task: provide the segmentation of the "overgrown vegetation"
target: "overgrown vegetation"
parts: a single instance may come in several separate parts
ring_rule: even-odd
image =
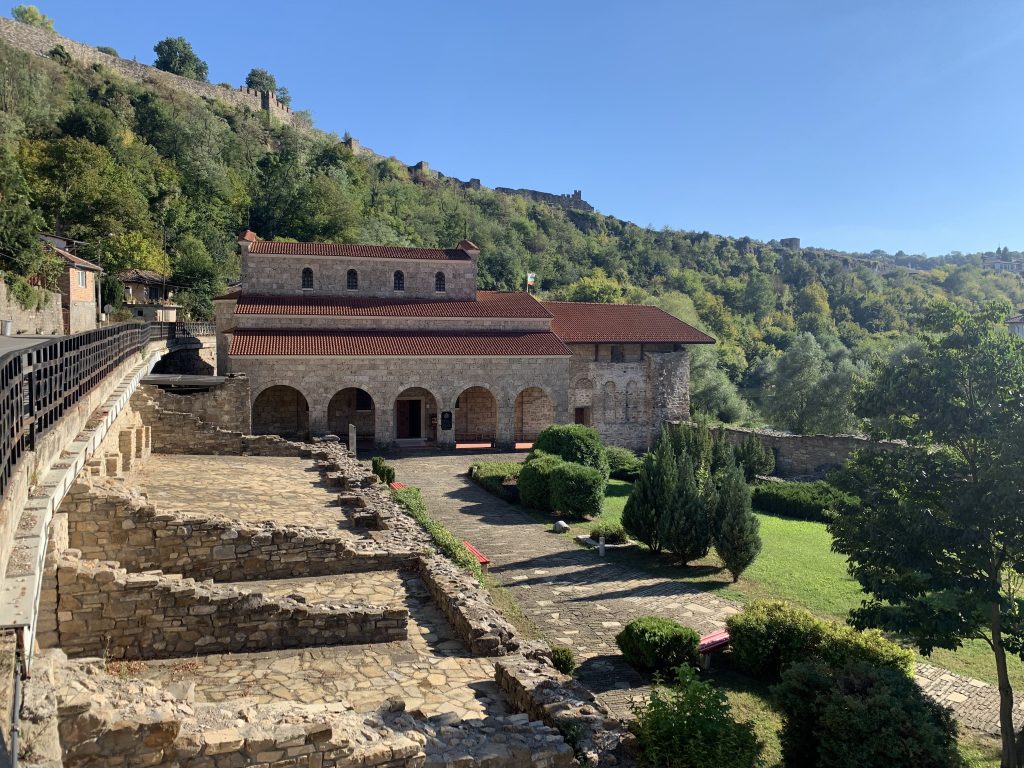
[[[827,522],[831,519],[832,513],[842,504],[848,504],[854,500],[851,496],[840,491],[827,481],[801,482],[784,481],[765,483],[752,487],[752,503],[754,508],[763,513],[804,520]]]
[[[418,488],[408,487],[391,491],[392,497],[406,508],[410,514],[424,529],[428,533],[440,552],[460,567],[470,572],[483,584],[484,580],[481,566],[473,555],[458,538],[442,524],[430,517]]]

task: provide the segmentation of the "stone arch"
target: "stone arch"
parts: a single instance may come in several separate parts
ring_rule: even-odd
[[[327,410],[327,427],[330,432],[337,435],[347,442],[349,425],[353,424],[356,428],[358,442],[375,442],[376,402],[369,392],[359,387],[346,387],[336,392],[328,403]],[[351,450],[355,446],[349,446]]]
[[[272,385],[265,388],[254,398],[252,406],[252,434],[275,434],[292,439],[306,440],[309,436],[309,410],[307,398],[298,390],[288,385]]]
[[[640,407],[639,386],[635,380],[630,380],[626,386],[623,400],[624,422],[635,422],[641,419]]]
[[[607,381],[602,387],[601,410],[601,415],[603,423],[614,423],[618,420],[617,407],[617,387],[613,381]]]
[[[519,392],[515,400],[514,413],[514,438],[516,442],[533,442],[542,430],[555,422],[554,401],[544,388],[536,386],[526,388]]]
[[[493,392],[487,387],[475,385],[464,389],[455,399],[453,414],[454,438],[457,443],[487,443],[493,445],[497,438],[498,420],[498,402]]]
[[[439,399],[428,389],[414,385],[403,390],[395,397],[393,409],[394,417],[394,439],[398,441],[424,441],[429,443],[437,441],[439,426]]]

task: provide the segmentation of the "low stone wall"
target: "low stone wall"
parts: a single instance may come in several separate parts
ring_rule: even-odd
[[[267,523],[245,523],[224,518],[191,516],[172,511],[158,512],[140,493],[107,480],[79,480],[70,490],[60,509],[68,514],[69,547],[79,550],[85,559],[107,560],[116,558],[128,570],[141,571],[155,569],[201,579],[239,581],[327,575],[414,567],[420,548],[414,544],[403,547],[382,547],[372,540],[358,540],[331,534],[323,529]]]
[[[9,758],[11,754],[11,723],[9,715],[13,709],[14,697],[14,679],[16,664],[17,635],[15,630],[9,629],[0,630],[0,764],[5,757]]]
[[[71,550],[58,567],[59,600],[58,623],[61,649],[70,656],[102,656],[118,659],[140,659],[178,657],[202,653],[229,653],[327,645],[374,643],[407,639],[409,610],[369,605],[307,605],[288,598],[269,599],[257,593],[155,573],[130,573],[114,564],[79,560]]]
[[[247,435],[251,433],[250,389],[248,379],[244,376],[228,376],[222,385],[212,387],[209,391],[189,394],[174,394],[154,385],[146,384],[139,389],[145,396],[150,398],[157,407],[166,412],[191,414],[206,424]],[[137,400],[142,401],[141,395]]]
[[[597,768],[635,765],[637,750],[635,738],[584,688],[556,670],[543,653],[534,652],[529,655],[519,655],[500,660],[495,664],[495,681],[515,709],[558,730],[572,742],[577,756],[584,764]]]
[[[45,291],[45,304],[39,309],[26,309],[20,305],[11,293],[10,287],[0,279],[0,320],[11,320],[13,334],[44,335],[59,335],[65,333],[60,293]]]

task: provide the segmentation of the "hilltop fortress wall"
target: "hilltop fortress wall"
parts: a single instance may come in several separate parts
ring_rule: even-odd
[[[97,49],[62,36],[54,32],[0,17],[0,39],[18,49],[45,57],[55,46],[62,45],[76,63],[87,65],[100,64],[128,79],[145,84],[157,84],[189,93],[200,98],[213,99],[255,111],[265,111],[282,123],[293,124],[294,115],[291,109],[278,101],[273,93],[263,92],[248,88],[231,89],[182,77],[130,60],[125,59],[102,52]]]

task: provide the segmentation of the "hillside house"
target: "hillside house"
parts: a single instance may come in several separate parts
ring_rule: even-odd
[[[505,446],[532,441],[544,427],[557,421],[591,424],[607,442],[638,449],[649,447],[665,421],[689,417],[689,347],[715,340],[655,307],[539,301],[530,293],[477,290],[477,246],[467,239],[448,249],[321,243],[264,242],[248,231],[240,237],[242,276],[240,288],[215,299],[219,374],[245,373],[250,381],[253,431],[291,436],[332,433],[345,436],[353,423],[361,439],[380,445],[434,445],[445,448],[467,443]]]
[[[177,287],[169,283],[166,277],[152,270],[132,269],[117,274],[117,278],[123,284],[125,291],[125,304],[133,317],[149,322],[175,322],[177,318],[177,310],[181,307],[172,300]]]
[[[47,234],[41,236],[44,245],[63,260],[63,268],[59,280],[64,332],[70,334],[95,329],[98,323],[98,300],[99,282],[103,270],[97,265],[74,254],[75,241]]]

